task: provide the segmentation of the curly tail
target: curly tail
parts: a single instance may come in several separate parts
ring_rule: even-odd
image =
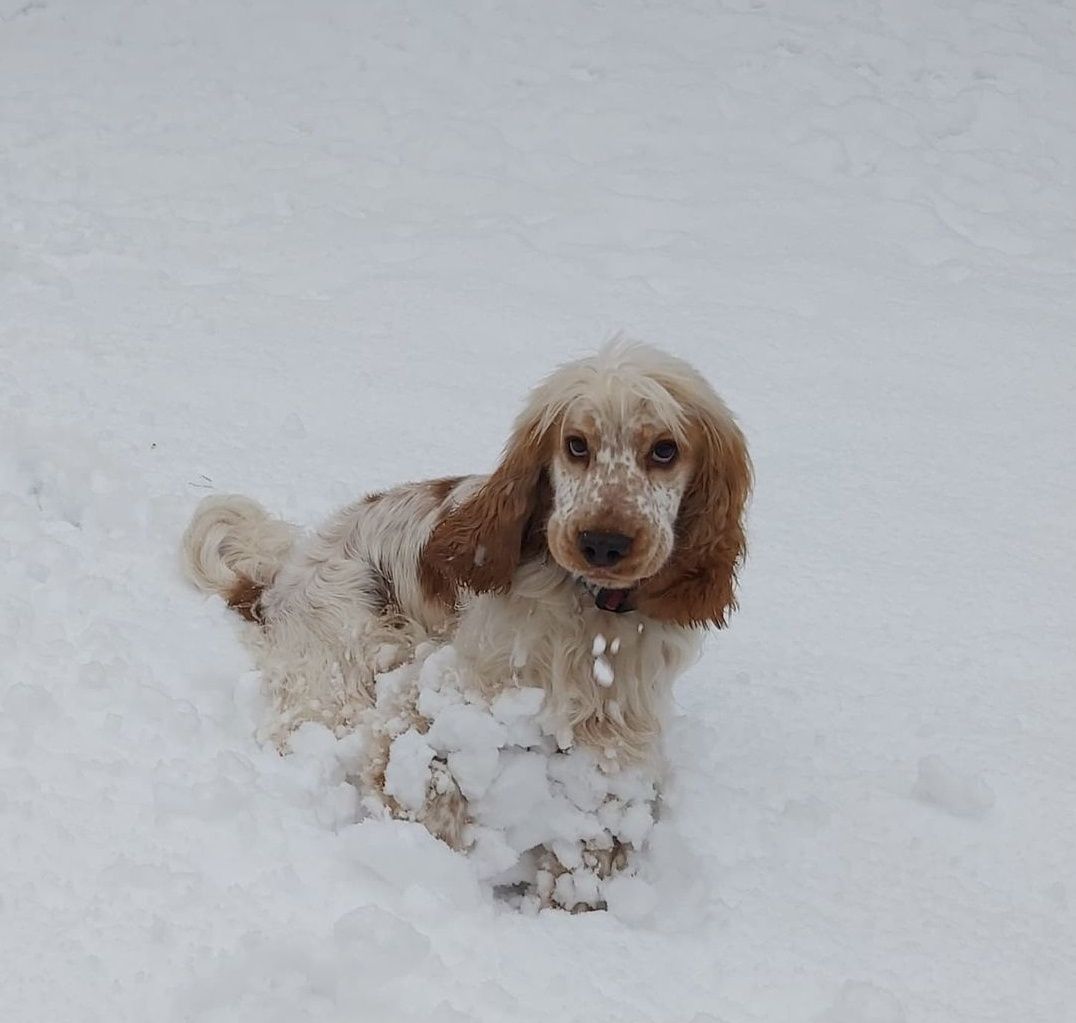
[[[234,608],[249,619],[257,620],[257,602],[263,589],[271,584],[296,540],[299,531],[290,524],[272,517],[254,501],[239,495],[214,495],[204,499],[198,506],[182,540],[182,557],[187,576],[203,591],[219,594]]]

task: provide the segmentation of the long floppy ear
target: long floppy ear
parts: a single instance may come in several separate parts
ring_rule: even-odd
[[[454,603],[459,588],[464,587],[476,593],[506,590],[521,559],[523,547],[545,525],[537,522],[547,489],[544,484],[548,428],[535,416],[529,416],[518,423],[507,445],[500,464],[477,492],[446,514],[433,530],[420,555],[419,565],[420,579],[426,592],[448,604]]]
[[[744,437],[730,415],[723,409],[718,412],[704,412],[693,425],[701,437],[702,458],[681,504],[675,530],[674,552],[664,568],[642,586],[636,603],[640,611],[656,619],[689,626],[711,624],[719,628],[726,626],[729,614],[736,609],[736,575],[746,553],[745,510],[752,485],[752,468]]]

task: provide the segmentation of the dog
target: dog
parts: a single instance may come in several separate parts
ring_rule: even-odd
[[[686,362],[647,345],[617,340],[591,356],[561,366],[534,389],[515,423],[499,465],[487,476],[446,477],[372,494],[346,507],[308,538],[243,496],[210,496],[199,506],[182,540],[187,574],[203,590],[217,594],[251,623],[249,636],[274,704],[266,734],[286,746],[288,733],[304,721],[320,722],[340,735],[362,725],[373,738],[363,779],[394,811],[420,820],[455,847],[465,844],[466,799],[451,782],[432,785],[426,806],[405,811],[383,792],[389,744],[405,725],[429,728],[416,706],[415,686],[379,702],[375,681],[439,643],[451,642],[469,685],[489,701],[505,690],[533,687],[544,691],[543,722],[560,748],[584,747],[609,771],[646,764],[655,757],[673,681],[696,657],[706,626],[723,627],[736,606],[737,572],[745,555],[745,510],[753,480],[745,438],[727,407],[701,375]]]

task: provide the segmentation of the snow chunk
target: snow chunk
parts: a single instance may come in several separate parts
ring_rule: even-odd
[[[649,803],[642,802],[633,804],[626,809],[617,825],[614,833],[621,841],[629,843],[637,848],[642,846],[653,825],[653,816]]]
[[[550,776],[561,786],[568,799],[577,807],[585,811],[596,811],[608,794],[608,778],[600,769],[593,755],[587,750],[579,748],[550,759],[549,768]]]
[[[426,739],[434,749],[440,752],[467,750],[495,750],[504,744],[506,734],[504,726],[482,708],[466,704],[456,704],[446,708],[434,719]]]
[[[465,750],[449,753],[447,759],[448,768],[464,796],[470,799],[477,799],[484,795],[497,772],[499,758],[498,751],[492,747],[488,749]]]
[[[537,715],[543,706],[545,699],[545,691],[535,687],[522,687],[503,691],[492,701],[491,712],[495,719],[505,724],[522,717],[531,717]]]
[[[435,755],[435,751],[418,731],[412,727],[393,740],[385,773],[384,791],[389,795],[393,796],[404,809],[418,812],[423,807],[430,778],[430,765]]]
[[[519,852],[508,843],[503,832],[495,828],[483,826],[474,826],[471,830],[471,843],[469,855],[479,877],[485,879],[502,878],[505,883],[514,883],[523,879],[516,875],[510,877],[504,876],[520,863]]]
[[[595,657],[593,671],[595,680],[603,687],[610,687],[614,681],[614,673],[611,665],[607,659],[603,656]]]
[[[550,794],[545,758],[538,753],[526,751],[509,751],[501,754],[496,777],[479,807],[479,818],[490,826],[506,829],[523,822],[543,803],[549,800]]]
[[[463,698],[458,690],[448,688],[439,690],[428,688],[422,690],[419,694],[417,702],[417,709],[422,716],[431,720],[436,717],[446,708],[451,705],[463,702]]]

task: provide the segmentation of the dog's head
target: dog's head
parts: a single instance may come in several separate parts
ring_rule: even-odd
[[[448,598],[461,586],[476,592],[507,589],[522,558],[547,550],[553,561],[594,591],[598,604],[610,610],[638,609],[652,617],[684,624],[723,623],[734,605],[735,572],[744,553],[743,513],[752,481],[745,441],[727,408],[701,376],[685,362],[646,346],[619,342],[588,358],[562,366],[536,388],[515,426],[500,465],[475,494],[447,514],[433,532],[422,554],[422,573]]]

